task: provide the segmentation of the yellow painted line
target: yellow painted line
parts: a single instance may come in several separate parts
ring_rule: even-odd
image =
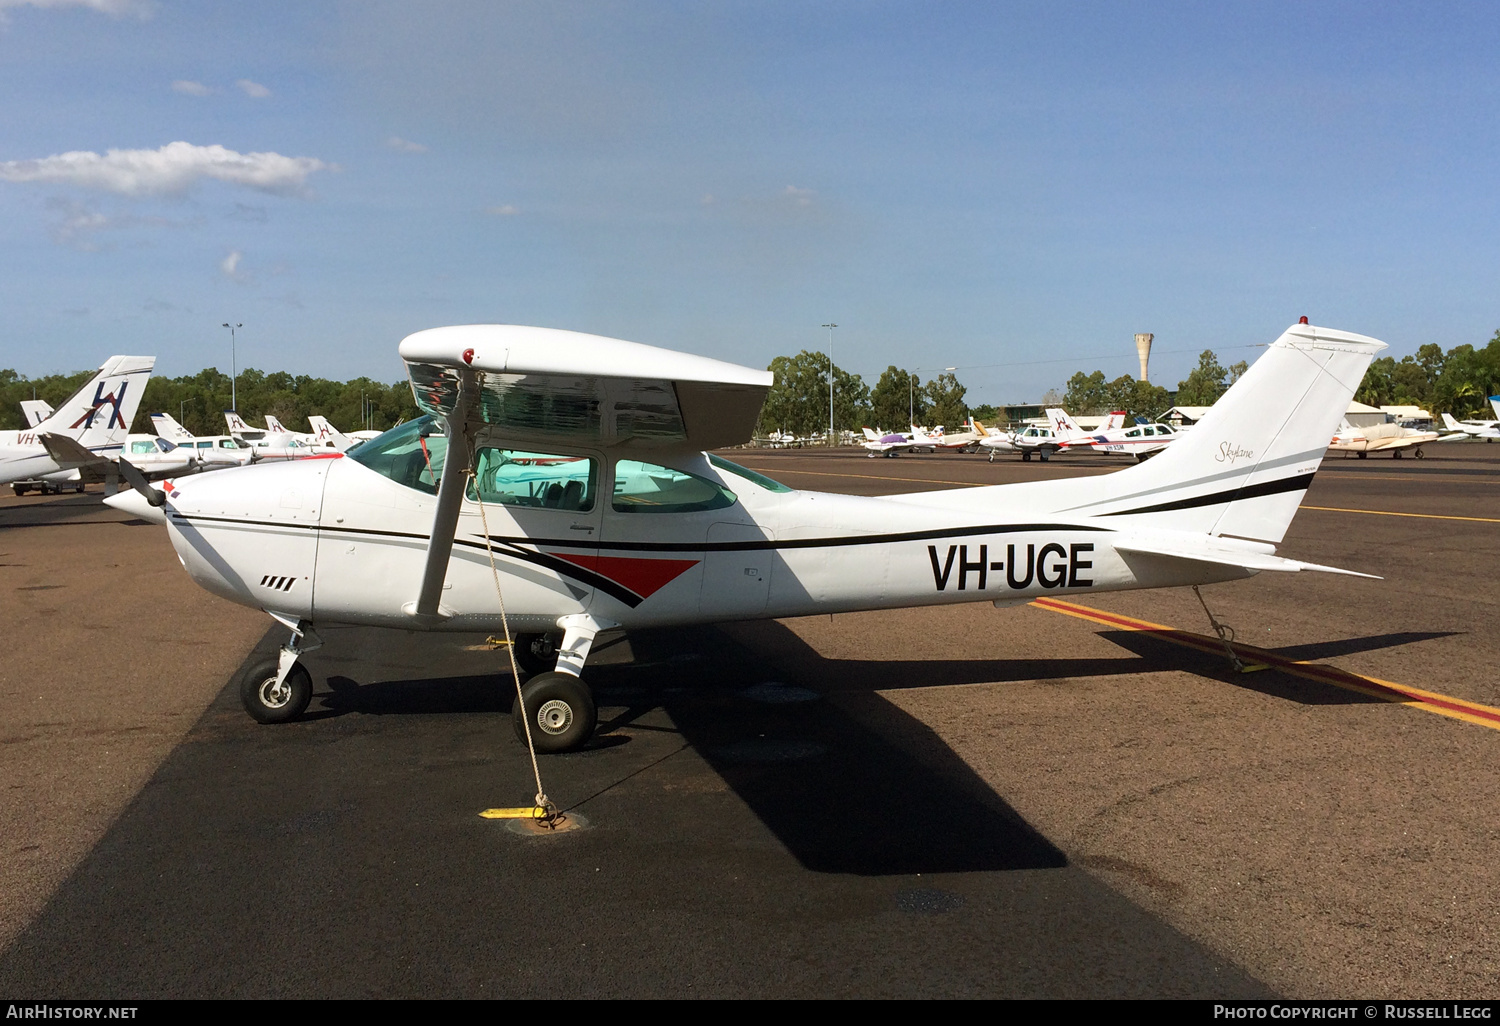
[[[1424,711],[1500,730],[1500,709],[1430,691],[1358,674],[1329,665],[1291,659],[1276,652],[1235,642],[1233,649],[1243,660],[1264,664],[1296,676],[1396,703],[1405,704]],[[1050,598],[1041,598],[1029,603],[1034,606],[1121,629],[1150,632],[1168,642],[1211,654],[1223,655],[1223,644],[1217,639],[1115,613]]]
[[[1300,509],[1376,515],[1385,515],[1399,517],[1446,520],[1493,523],[1500,523],[1500,518],[1468,517],[1462,516],[1423,514],[1401,512],[1328,507],[1301,505]]]

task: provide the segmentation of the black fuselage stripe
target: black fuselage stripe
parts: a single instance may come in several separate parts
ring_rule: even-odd
[[[763,539],[722,542],[650,542],[604,541],[591,543],[572,538],[538,538],[526,536],[491,536],[491,543],[632,552],[722,552],[839,547],[972,537],[982,535],[1061,531],[1112,532],[1112,527],[1061,523],[1030,523],[1026,524],[985,525],[827,538],[791,539]],[[267,522],[228,517],[211,517],[174,512],[170,515],[178,520],[216,522],[244,525],[295,528],[428,541],[428,534],[286,522]],[[455,543],[483,547],[483,543],[456,538]]]
[[[1234,501],[1308,489],[1314,477],[1314,472],[1303,475],[1231,489],[1200,496],[1186,498],[1144,507],[1098,514],[1100,516],[1120,516],[1162,512],[1230,503]]]

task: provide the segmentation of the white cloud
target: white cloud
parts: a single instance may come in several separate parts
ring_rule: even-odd
[[[810,206],[815,193],[813,189],[799,188],[789,184],[781,194],[799,206]]]
[[[399,152],[414,153],[423,153],[428,151],[428,147],[422,144],[403,139],[393,135],[386,142],[387,147]]]
[[[235,83],[247,96],[258,99],[269,97],[271,95],[271,90],[265,86],[248,79],[240,79]]]
[[[238,268],[243,258],[243,253],[238,250],[233,250],[220,262],[220,270],[225,276],[237,281],[247,281],[247,274]]]
[[[62,184],[132,196],[182,194],[204,179],[212,179],[264,192],[291,195],[306,194],[308,175],[321,170],[336,170],[336,165],[311,157],[290,157],[272,152],[242,154],[219,145],[200,146],[178,141],[154,150],[108,150],[103,156],[91,151],[73,151],[38,159],[0,162],[0,181]]]
[[[149,19],[154,12],[155,4],[147,0],[0,0],[0,21],[4,20],[4,13],[6,9],[26,6],[40,8],[84,7],[116,18],[132,15],[142,20]]]
[[[520,211],[518,207],[507,204],[506,205],[489,207],[484,211],[488,214],[499,216],[511,216],[519,214]]]
[[[52,226],[51,232],[54,242],[90,252],[97,252],[108,247],[100,244],[96,239],[99,232],[141,228],[174,228],[195,227],[203,222],[201,217],[180,221],[158,216],[142,216],[128,213],[120,214],[106,214],[88,205],[64,198],[54,197],[48,201],[47,207],[59,214],[60,220]]]
[[[199,82],[190,80],[174,80],[171,85],[172,91],[182,94],[194,96],[207,96],[211,91],[208,87]]]

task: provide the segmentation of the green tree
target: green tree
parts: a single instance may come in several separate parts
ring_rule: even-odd
[[[933,429],[942,424],[946,431],[959,431],[968,417],[968,408],[964,401],[966,389],[950,371],[940,374],[926,386],[930,407],[927,413],[928,426]]]
[[[1182,406],[1212,406],[1228,388],[1225,379],[1228,373],[1219,362],[1213,350],[1205,350],[1200,355],[1198,366],[1178,386],[1176,403]]]
[[[927,394],[920,380],[914,374],[891,365],[883,372],[871,393],[871,399],[870,427],[886,432],[903,431],[913,422],[924,422],[927,416]]]
[[[781,431],[803,436],[827,431],[829,415],[829,363],[827,355],[804,350],[794,357],[776,357],[768,368],[774,374],[774,383],[762,410],[756,430],[760,434]],[[859,426],[867,417],[870,392],[858,375],[852,375],[835,365],[833,369],[834,428],[838,433]]]
[[[1108,411],[1103,408],[1109,404],[1106,396],[1107,386],[1103,371],[1096,371],[1087,375],[1080,371],[1075,373],[1067,382],[1067,389],[1063,399],[1063,408],[1073,415],[1091,415]]]

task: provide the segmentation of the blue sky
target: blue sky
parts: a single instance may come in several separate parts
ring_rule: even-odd
[[[1249,357],[1298,317],[1383,338],[1399,356],[1426,342],[1483,344],[1499,326],[1500,8],[1492,4],[1232,4],[543,2],[210,4],[175,0],[0,0],[0,365],[32,375],[91,367],[113,352],[155,353],[165,375],[230,364],[225,320],[240,322],[239,365],[335,377],[401,378],[396,342],[413,330],[449,323],[513,322],[590,331],[763,367],[774,355],[824,347],[834,320],[836,362],[873,382],[884,367],[958,368],[974,403],[1033,399],[1077,369],[1135,373],[1133,332],[1156,333],[1151,379],[1172,388],[1206,347],[1230,361]]]

